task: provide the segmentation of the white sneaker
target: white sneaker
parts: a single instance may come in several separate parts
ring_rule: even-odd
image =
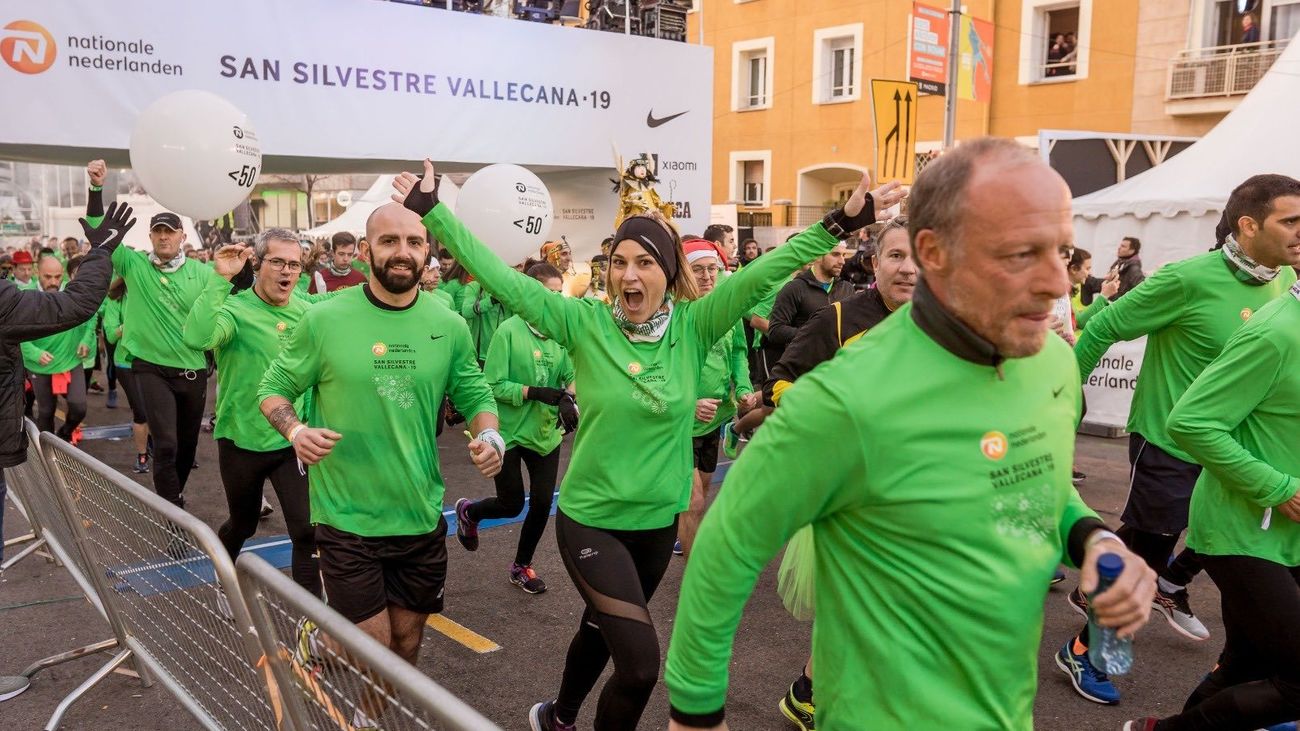
[[[274,513],[274,508],[263,495],[260,512],[259,519],[264,519]]]
[[[1192,612],[1189,604],[1188,592],[1185,588],[1176,592],[1170,593],[1158,589],[1152,603],[1153,608],[1159,611],[1175,631],[1188,638],[1197,641],[1207,640],[1210,636],[1208,629],[1202,623]]]

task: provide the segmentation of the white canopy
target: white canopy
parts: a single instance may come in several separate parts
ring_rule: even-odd
[[[364,234],[366,221],[372,212],[380,206],[390,201],[394,190],[392,186],[395,175],[387,174],[379,176],[369,189],[349,206],[342,214],[330,221],[303,232],[304,235],[315,237],[327,237],[337,232],[344,231],[360,236]],[[441,199],[453,206],[459,189],[447,175],[438,190]]]
[[[1121,183],[1074,200],[1076,239],[1080,246],[1094,253],[1094,270],[1104,271],[1111,261],[1114,248],[1122,236],[1138,236],[1142,241],[1142,257],[1146,270],[1205,251],[1213,245],[1213,232],[1231,190],[1250,176],[1263,173],[1278,173],[1300,178],[1300,135],[1296,134],[1295,100],[1300,94],[1300,43],[1293,40],[1268,72],[1231,113],[1199,141],[1166,162]]]

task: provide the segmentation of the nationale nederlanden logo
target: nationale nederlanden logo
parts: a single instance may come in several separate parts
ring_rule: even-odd
[[[996,431],[990,431],[983,435],[980,441],[981,452],[989,459],[995,461],[1000,460],[1005,457],[1008,447],[1007,437],[1003,433]]]
[[[0,35],[0,56],[12,69],[25,74],[36,74],[46,71],[54,62],[58,54],[53,36],[42,26],[30,20],[18,20],[7,24]]]
[[[386,344],[382,342],[376,342],[371,349],[372,353],[377,357],[382,357],[387,353],[388,349]]]

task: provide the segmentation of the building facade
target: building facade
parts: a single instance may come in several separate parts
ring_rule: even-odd
[[[1300,27],[1300,0],[965,0],[964,13],[993,24],[991,64],[978,70],[989,74],[989,101],[958,101],[956,139],[988,134],[1013,137],[1037,147],[1040,130],[1080,130],[1097,133],[1097,149],[1110,151],[1122,180],[1128,158],[1150,157],[1129,168],[1129,175],[1157,163],[1212,127],[1248,92]],[[742,225],[801,226],[817,220],[826,208],[847,196],[863,170],[873,164],[875,135],[869,89],[869,79],[908,79],[913,6],[909,0],[695,0],[687,39],[714,47],[714,202],[737,205]],[[943,145],[943,97],[925,94],[917,101],[919,163]],[[947,9],[948,0],[928,0],[927,5]],[[1182,138],[1154,144],[1147,139]]]

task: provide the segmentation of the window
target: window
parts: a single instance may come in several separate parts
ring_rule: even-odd
[[[853,101],[861,99],[861,76],[860,61],[862,44],[863,24],[858,23],[816,30],[814,34],[812,100],[816,104],[823,104]]]
[[[768,206],[770,197],[770,171],[771,153],[769,149],[761,151],[742,151],[730,153],[731,178],[730,182],[729,199],[746,206]]]
[[[1066,82],[1086,78],[1088,71],[1092,0],[1022,0],[1022,27],[1030,30],[1021,36],[1019,80],[1021,84]]]
[[[1300,0],[1273,0],[1269,22],[1269,39],[1277,41],[1284,41],[1293,38],[1300,30]]]
[[[765,38],[733,43],[732,86],[732,111],[760,110],[770,108],[772,99],[772,67],[774,56],[774,38]]]

